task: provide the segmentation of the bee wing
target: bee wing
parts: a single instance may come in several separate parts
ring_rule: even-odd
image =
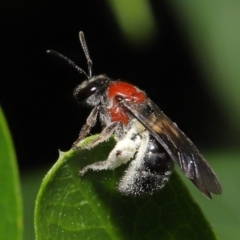
[[[217,194],[217,195],[221,194],[222,190],[218,180],[215,174],[209,165],[189,138],[178,128],[176,124],[171,121],[149,98],[147,105],[135,104],[127,101],[123,102],[123,106],[146,127],[152,135],[166,151],[174,162],[178,165],[183,172],[196,186],[205,196],[211,199],[211,193]]]

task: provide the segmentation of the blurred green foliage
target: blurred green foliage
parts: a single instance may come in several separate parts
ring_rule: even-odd
[[[23,222],[22,211],[22,197],[20,191],[20,186],[19,182],[17,166],[16,162],[16,158],[12,141],[3,113],[0,107],[0,197],[0,235],[2,239],[7,240],[11,240],[13,239],[18,240],[22,239]]]
[[[107,0],[108,3],[115,17],[119,27],[121,29],[122,33],[133,47],[140,47],[144,44],[152,39],[152,37],[156,31],[156,25],[154,20],[154,16],[149,1],[145,0],[133,0],[129,1],[117,0]]]
[[[240,80],[240,30],[239,26],[240,18],[240,1],[222,1],[218,2],[208,1],[190,1],[184,0],[182,1],[170,1],[172,7],[183,31],[188,39],[190,47],[195,54],[206,80],[206,84],[212,92],[219,106],[225,114],[227,120],[234,126],[236,130],[240,131],[240,110]]]
[[[37,169],[35,170],[29,171],[27,172],[25,171],[21,173],[21,183],[23,199],[24,219],[24,224],[23,239],[26,240],[31,240],[35,239],[34,228],[34,214],[35,200],[40,187],[40,185],[45,174],[47,173],[48,169]]]

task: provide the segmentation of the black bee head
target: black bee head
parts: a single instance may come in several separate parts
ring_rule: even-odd
[[[74,91],[73,94],[76,100],[80,103],[85,102],[91,106],[97,106],[103,98],[110,82],[111,82],[110,78],[109,78],[105,75],[98,75],[100,76],[95,76],[90,79],[85,80],[82,84],[78,85]]]
[[[85,102],[91,106],[97,106],[103,98],[105,92],[108,86],[111,81],[108,77],[104,75],[92,76],[92,60],[91,60],[87,46],[83,32],[79,32],[79,39],[86,58],[88,67],[88,73],[87,73],[81,68],[71,60],[62,54],[53,50],[47,50],[47,53],[51,55],[59,57],[66,61],[80,73],[86,75],[87,79],[79,85],[78,85],[74,91],[74,95],[75,99],[79,102]]]

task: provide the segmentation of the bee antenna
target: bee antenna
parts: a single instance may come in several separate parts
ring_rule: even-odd
[[[89,75],[89,79],[93,78],[92,77],[92,61],[90,57],[88,49],[84,35],[84,34],[81,30],[79,33],[79,39],[81,43],[81,45],[83,49],[87,62]]]
[[[77,65],[71,60],[64,55],[56,51],[52,50],[47,50],[46,53],[51,55],[54,56],[61,58],[67,62],[68,62],[68,64],[75,68],[79,73],[84,74],[89,80],[91,77],[87,75],[85,71]]]

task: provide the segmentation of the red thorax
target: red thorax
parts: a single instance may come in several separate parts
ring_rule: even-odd
[[[125,125],[127,125],[129,120],[129,119],[125,111],[119,104],[119,99],[117,98],[122,98],[127,101],[130,101],[136,103],[141,103],[145,101],[146,97],[145,93],[139,90],[139,89],[132,85],[128,83],[124,82],[114,82],[109,85],[107,92],[107,97],[110,102],[110,106],[111,106],[108,110],[108,112],[110,116],[112,122],[121,122]]]

